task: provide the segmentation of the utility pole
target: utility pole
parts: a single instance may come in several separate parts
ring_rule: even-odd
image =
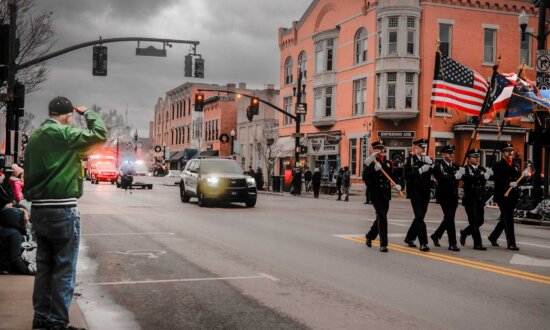
[[[6,165],[10,167],[14,160],[12,154],[12,132],[15,129],[14,124],[14,91],[16,71],[16,61],[18,50],[16,38],[16,33],[17,5],[15,0],[10,0],[8,3],[8,8],[10,15],[9,44],[9,56],[7,82],[7,100],[6,105],[7,109],[6,114],[6,141],[5,145],[6,151]],[[17,144],[14,149],[17,150]]]
[[[300,132],[301,118],[301,114],[296,111],[296,118],[295,123],[296,121],[295,144],[295,167],[297,167],[299,163],[300,159],[300,154],[301,150],[300,143]],[[301,80],[302,82],[302,71],[300,68],[298,75],[297,85],[296,90],[296,105],[295,109],[297,110],[301,104],[302,90]]]

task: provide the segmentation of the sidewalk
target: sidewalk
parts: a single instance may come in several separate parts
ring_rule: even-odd
[[[33,312],[32,297],[34,282],[34,277],[25,275],[0,275],[0,329],[13,330],[17,330],[22,329],[27,330],[32,329]],[[78,327],[88,328],[83,315],[74,298],[70,310],[70,315],[71,325]]]

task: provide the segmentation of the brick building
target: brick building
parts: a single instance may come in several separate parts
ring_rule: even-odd
[[[282,107],[293,111],[295,99],[293,95],[299,68],[304,72],[308,112],[302,125],[308,152],[299,160],[311,167],[323,165],[327,157],[331,166],[350,166],[353,175],[357,180],[361,174],[363,160],[370,152],[370,142],[381,138],[388,147],[388,155],[399,166],[411,150],[413,140],[428,136],[428,127],[432,127],[429,155],[437,154],[442,145],[451,144],[457,146],[457,160],[462,160],[475,124],[474,119],[465,114],[441,108],[434,109],[430,118],[431,95],[437,39],[441,41],[440,50],[446,55],[478,72],[489,79],[498,54],[502,56],[500,72],[517,72],[525,60],[527,76],[534,78],[535,46],[529,38],[521,42],[518,17],[523,8],[530,17],[529,28],[537,27],[536,10],[530,1],[510,0],[477,1],[461,0],[390,0],[378,1],[356,0],[314,0],[299,21],[292,22],[292,28],[279,28],[281,100]],[[509,123],[499,141],[512,141],[522,158],[531,149],[524,145],[526,131],[534,126],[530,117],[524,117]],[[497,137],[497,124],[482,125],[477,139],[472,145],[483,150],[482,164],[489,162]],[[295,129],[292,122],[280,115],[280,137],[290,136]]]

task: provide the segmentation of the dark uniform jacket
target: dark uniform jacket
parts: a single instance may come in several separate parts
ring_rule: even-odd
[[[495,185],[494,188],[494,196],[493,200],[497,203],[501,203],[505,202],[516,203],[519,197],[519,191],[516,189],[512,189],[508,197],[504,197],[506,191],[510,188],[509,184],[516,181],[521,175],[518,165],[513,163],[510,166],[507,161],[502,159],[494,165],[493,170],[494,174],[493,179]]]
[[[480,166],[478,166],[476,170],[472,165],[466,165],[465,168],[465,173],[462,179],[465,182],[463,187],[464,191],[463,204],[465,205],[470,202],[475,202],[475,201],[484,203],[486,180],[484,176],[486,169]]]
[[[433,170],[433,174],[437,181],[436,199],[439,203],[443,199],[458,199],[458,180],[456,180],[455,175],[459,169],[459,165],[452,163],[449,165],[443,160],[438,160]]]
[[[365,175],[369,193],[372,198],[382,197],[388,200],[391,200],[391,183],[382,172],[382,170],[378,171],[375,170],[375,162],[373,162],[366,168]],[[388,160],[382,160],[377,157],[377,161],[382,165],[382,169],[393,179],[393,163]]]
[[[432,172],[431,168],[428,172],[419,173],[419,169],[426,164],[422,159],[424,157],[419,157],[415,155],[410,155],[412,156],[407,157],[405,165],[405,176],[407,184],[407,196],[410,198],[429,198],[430,194],[431,176]]]

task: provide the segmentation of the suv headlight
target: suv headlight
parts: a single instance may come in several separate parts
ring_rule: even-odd
[[[217,185],[219,182],[219,178],[217,177],[208,177],[207,179],[207,183],[211,185]]]
[[[256,185],[255,179],[251,177],[247,177],[246,180],[248,188],[249,187],[255,187]]]

